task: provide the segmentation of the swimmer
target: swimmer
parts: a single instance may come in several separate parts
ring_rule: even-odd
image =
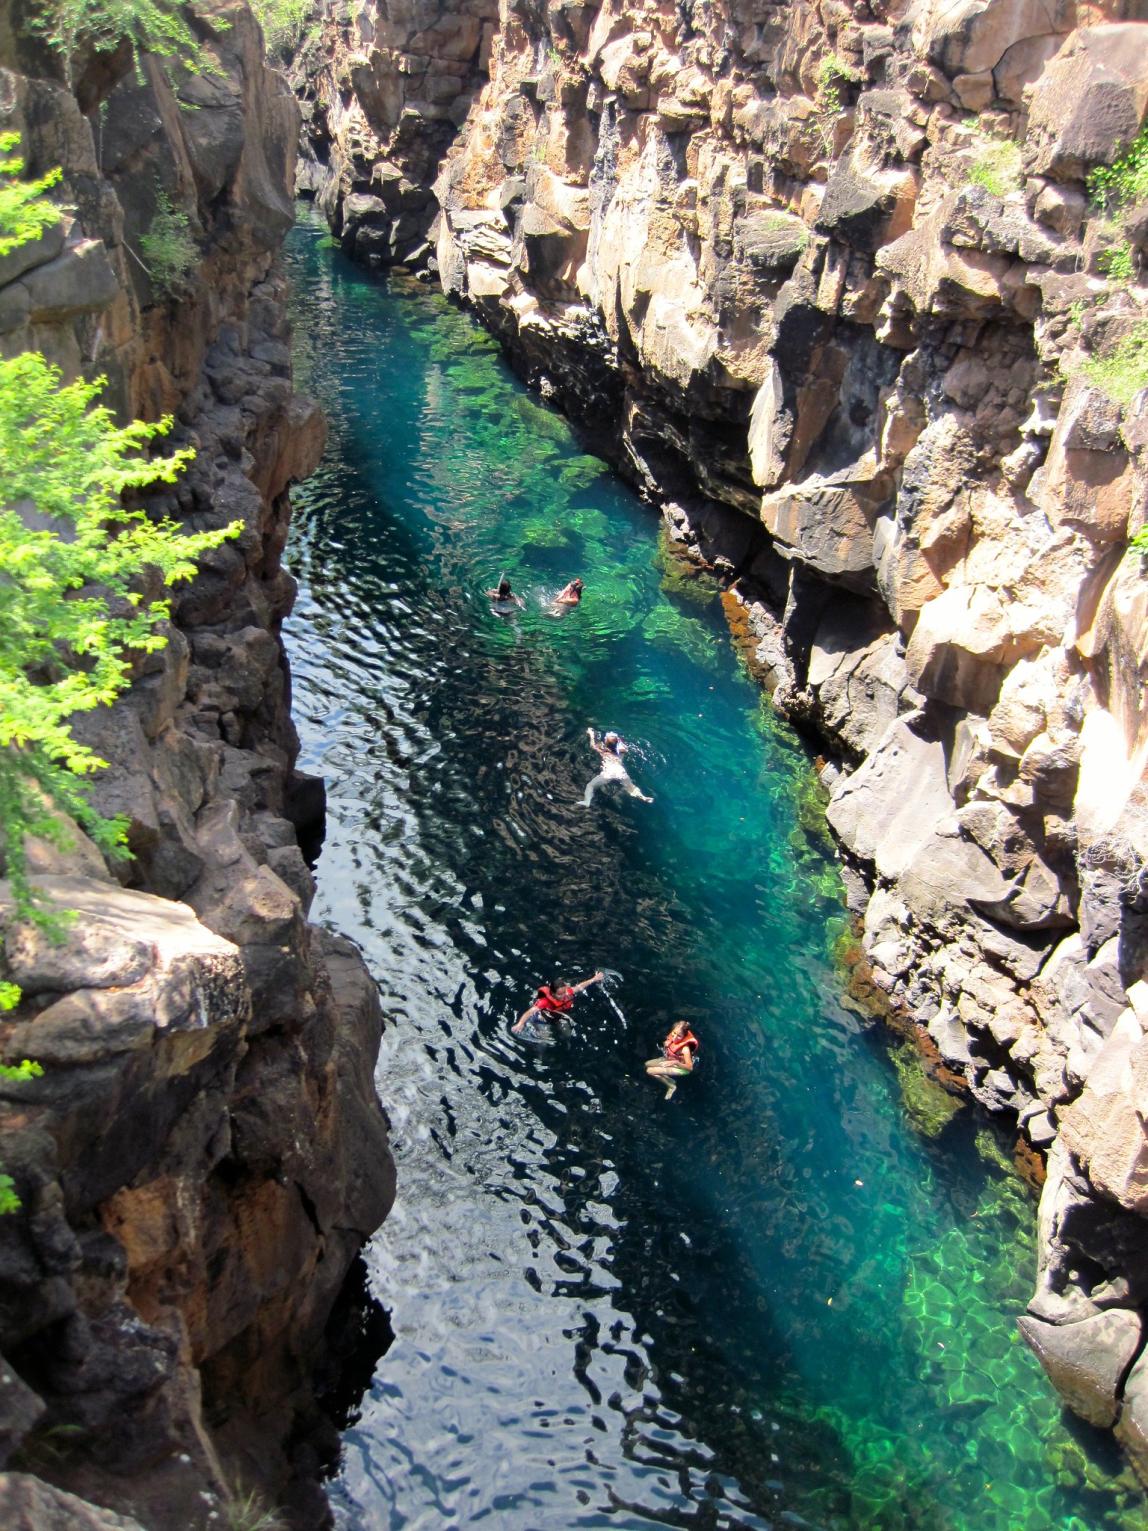
[[[524,608],[526,603],[522,598],[513,593],[509,579],[503,573],[496,588],[484,592],[496,611],[506,611],[515,607]]]
[[[575,578],[566,585],[553,599],[551,604],[555,607],[574,607],[580,602],[584,588],[584,584],[581,578]]]
[[[589,978],[571,986],[562,980],[552,985],[541,985],[532,1004],[517,1020],[510,1030],[515,1033],[520,1033],[528,1021],[536,1017],[550,1019],[571,1010],[576,995],[595,983],[602,981],[605,975],[600,970]]]
[[[675,1092],[677,1080],[693,1071],[700,1045],[686,1021],[677,1021],[662,1044],[662,1055],[646,1062],[645,1067],[649,1076],[667,1084],[665,1099],[671,1098]]]
[[[607,731],[599,741],[592,726],[587,731],[591,746],[602,760],[602,770],[587,784],[581,806],[589,807],[595,792],[599,786],[609,783],[615,783],[623,787],[627,794],[650,804],[655,800],[641,791],[631,779],[621,758],[628,748],[615,731]]]

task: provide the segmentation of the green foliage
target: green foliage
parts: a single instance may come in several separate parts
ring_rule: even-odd
[[[261,1492],[256,1489],[242,1489],[236,1488],[225,1504],[225,1514],[228,1531],[286,1531],[285,1523],[277,1510],[270,1506]]]
[[[19,133],[0,134],[0,256],[7,255],[12,250],[39,237],[45,229],[55,224],[60,218],[60,209],[44,198],[43,194],[60,181],[61,171],[57,168],[36,181],[21,181],[17,179],[25,167],[23,160],[12,152],[19,144]]]
[[[9,1065],[0,1063],[0,1081],[8,1083],[21,1082],[42,1076],[43,1072],[42,1065],[26,1059],[16,1065]]]
[[[837,120],[844,108],[839,88],[842,83],[855,83],[861,79],[860,73],[834,53],[821,60],[817,71],[814,101],[815,113],[813,120],[826,153],[832,150]]]
[[[124,825],[96,814],[87,801],[81,779],[105,763],[71,735],[72,715],[111,703],[130,683],[130,653],[157,650],[167,641],[157,629],[170,612],[167,599],[144,599],[136,586],[145,570],[153,567],[167,586],[194,574],[196,557],[237,532],[239,526],[185,537],[174,522],[152,522],[144,512],[123,509],[122,491],[173,480],[194,454],[189,450],[149,461],[136,454],[170,426],[170,420],[117,427],[107,408],[93,404],[104,379],[61,386],[60,374],[36,352],[0,362],[0,730],[0,842],[19,914],[35,914],[22,843],[28,833],[60,842],[63,832],[53,808],[76,818],[101,848],[112,853],[123,845]]]
[[[1140,320],[1126,337],[1101,356],[1092,356],[1083,365],[1082,372],[1086,379],[1120,405],[1128,405],[1137,393],[1148,386],[1148,320]]]
[[[860,72],[833,52],[820,61],[817,73],[817,91],[819,96],[842,83],[858,83],[861,78]]]
[[[789,250],[799,255],[807,248],[810,236],[809,228],[789,214],[779,210],[768,210],[762,218],[762,227],[770,234],[786,240]]]
[[[70,79],[77,55],[83,51],[112,52],[125,40],[130,41],[136,60],[145,53],[178,64],[191,73],[215,72],[215,68],[189,24],[188,11],[196,11],[195,0],[185,5],[179,0],[46,0],[42,13],[29,23],[63,56]],[[212,18],[212,26],[219,30],[226,24]]]
[[[1022,154],[1020,146],[1012,140],[983,133],[977,128],[978,139],[975,156],[968,171],[969,184],[981,186],[993,196],[1004,198],[1022,186]]]
[[[155,285],[168,296],[178,294],[186,285],[187,278],[199,258],[199,251],[190,229],[190,220],[185,212],[173,206],[165,191],[161,187],[157,192],[156,211],[147,232],[140,237],[140,248],[146,268]]]
[[[1098,167],[1088,174],[1087,186],[1094,203],[1105,212],[1114,213],[1148,199],[1148,125],[1146,125],[1120,158],[1111,165]]]
[[[1129,548],[1136,553],[1143,557],[1148,557],[1148,524],[1134,534],[1129,540]]]
[[[1101,252],[1097,261],[1099,268],[1110,280],[1123,284],[1131,283],[1135,275],[1132,248],[1129,242],[1122,241],[1116,245]]]
[[[251,0],[251,8],[262,28],[268,55],[289,60],[307,36],[316,8],[316,0]]]
[[[15,1065],[0,1064],[0,1081],[7,1083],[18,1083],[42,1076],[43,1070],[40,1064],[26,1059]],[[15,1191],[14,1182],[9,1175],[0,1172],[0,1216],[20,1210],[21,1202]],[[7,1009],[18,1001],[20,990],[13,985],[6,983],[0,985],[0,990],[5,991],[5,998],[15,995],[7,1004],[0,1000],[0,1008]]]

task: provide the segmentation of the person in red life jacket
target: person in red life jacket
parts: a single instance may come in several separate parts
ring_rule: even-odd
[[[520,1016],[511,1029],[516,1033],[520,1032],[529,1020],[536,1018],[550,1020],[571,1010],[576,995],[593,984],[602,980],[605,975],[600,971],[585,980],[571,986],[564,981],[539,987],[532,1005]]]
[[[667,1086],[665,1099],[671,1098],[675,1091],[677,1080],[693,1071],[701,1045],[686,1021],[677,1021],[662,1044],[662,1055],[647,1061],[645,1066],[648,1076],[665,1082]]]

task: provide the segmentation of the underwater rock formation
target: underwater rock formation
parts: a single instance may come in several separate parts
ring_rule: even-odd
[[[981,1104],[1012,1117],[1031,1147],[1051,1153],[1041,1215],[1045,1258],[1025,1333],[1069,1402],[1089,1419],[1112,1423],[1148,1478],[1148,1364],[1140,1359],[1147,1298],[1132,1268],[1148,1204],[1146,953],[1148,949],[1148,575],[1128,540],[1145,526],[1148,486],[1142,263],[1148,238],[1143,182],[1119,169],[1148,109],[1148,10],[1137,0],[1080,6],[991,0],[681,4],[509,0],[449,17],[385,0],[363,0],[329,17],[300,83],[309,111],[305,178],[352,254],[420,265],[497,334],[524,375],[571,415],[663,512],[673,534],[725,574],[745,609],[779,708],[835,750],[829,821],[839,839],[873,977],[894,1008],[915,1019]],[[1116,165],[1104,210],[1090,197],[1089,173]]]
[[[355,947],[306,921],[314,887],[301,845],[315,847],[323,818],[322,784],[299,773],[280,629],[295,589],[280,561],[290,515],[288,484],[312,470],[324,443],[322,416],[292,388],[284,283],[275,256],[293,218],[292,185],[300,113],[283,79],[265,67],[259,30],[244,3],[201,5],[194,23],[210,68],[193,74],[126,51],[75,61],[69,85],[60,64],[8,6],[0,30],[0,131],[18,132],[29,175],[62,166],[65,221],[0,261],[0,346],[7,355],[37,348],[69,376],[107,374],[106,400],[124,417],[175,414],[172,443],[196,448],[191,469],[148,505],[196,530],[241,522],[241,536],[206,557],[200,577],[175,592],[168,646],[137,661],[135,684],[114,707],[85,715],[76,730],[110,765],[92,787],[98,809],[127,817],[131,859],[110,869],[81,834],[70,851],[33,844],[37,887],[77,917],[58,945],[11,918],[11,899],[0,897],[6,976],[24,995],[0,1028],[5,1060],[38,1059],[42,1078],[0,1087],[3,1159],[23,1206],[0,1220],[0,1466],[3,1524],[146,1525],[150,1531],[221,1524],[228,1498],[255,1490],[287,1500],[295,1523],[313,1528],[330,1513],[315,1481],[324,1437],[311,1386],[329,1312],[360,1245],[390,1208],[394,1173],[372,1075],[383,1023],[375,987]],[[165,206],[185,219],[194,254],[183,270],[164,275],[146,260],[148,235]],[[83,1511],[58,1488],[118,1511]]]

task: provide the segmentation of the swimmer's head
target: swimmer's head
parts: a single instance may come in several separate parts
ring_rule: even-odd
[[[613,731],[607,731],[602,738],[605,745],[611,748],[615,748],[619,746],[620,742],[619,735]]]
[[[581,578],[575,578],[571,583],[571,587],[580,594],[584,588],[584,584]]]
[[[511,593],[511,585],[509,579],[503,574],[499,580],[497,587],[497,594],[499,599],[506,599],[510,597]]]

